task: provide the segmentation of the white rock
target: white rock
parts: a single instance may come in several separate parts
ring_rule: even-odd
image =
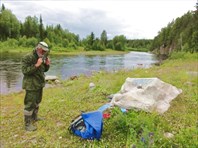
[[[89,85],[89,88],[94,88],[95,86],[95,84],[91,82]]]
[[[58,84],[62,83],[58,80],[55,80],[56,85],[57,84]]]
[[[164,136],[167,138],[173,138],[175,136],[171,133],[167,132],[163,134],[165,135]]]
[[[52,80],[57,80],[58,78],[59,77],[55,76],[46,75],[45,78],[46,81],[50,80],[54,81]]]

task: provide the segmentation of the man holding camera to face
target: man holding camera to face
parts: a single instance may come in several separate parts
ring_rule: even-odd
[[[41,103],[42,99],[43,88],[45,85],[45,76],[44,72],[48,72],[50,65],[50,61],[48,57],[47,56],[49,52],[49,50],[48,45],[44,42],[39,42],[34,50],[30,53],[26,55],[22,58],[22,72],[24,76],[23,78],[23,82],[22,87],[26,92],[24,100],[24,114],[25,130],[28,131],[33,131],[37,129],[32,123],[36,121],[38,121],[42,119],[38,117],[39,105]]]

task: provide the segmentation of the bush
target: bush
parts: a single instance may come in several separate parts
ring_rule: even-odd
[[[69,41],[66,39],[64,39],[62,45],[62,46],[66,48],[67,47],[69,46]]]
[[[15,39],[9,39],[2,44],[6,47],[10,47],[14,48],[18,47],[18,43],[20,43]]]
[[[115,48],[113,46],[113,42],[111,41],[109,41],[106,46],[107,48],[111,49]]]
[[[104,51],[104,47],[102,46],[100,42],[94,42],[92,49],[95,50]]]
[[[34,37],[30,38],[28,38],[26,42],[26,47],[34,47],[38,44],[38,40]]]
[[[18,45],[23,47],[27,47],[26,46],[27,39],[26,36],[21,37],[23,38],[19,38],[19,44]]]
[[[156,114],[147,113],[142,111],[137,111],[139,112],[134,111],[130,111],[126,113],[121,112],[120,108],[117,107],[113,109],[111,113],[111,117],[108,121],[108,126],[110,126],[111,131],[106,131],[108,132],[117,134],[116,138],[125,140],[126,142],[126,146],[128,147],[132,147],[130,146],[135,145],[138,147],[145,147],[150,146],[154,144],[154,139],[156,142],[159,137],[159,140],[162,136],[163,135],[159,133],[164,133],[159,129],[156,128],[163,125],[160,121],[160,117]],[[155,137],[156,139],[153,138]]]
[[[89,51],[93,48],[89,45],[86,45],[85,47],[85,51]]]
[[[114,49],[117,50],[124,50],[121,43],[119,42],[118,42],[114,45]]]
[[[77,49],[77,45],[73,42],[70,42],[69,45],[70,48]]]
[[[184,60],[185,59],[190,59],[188,58],[193,59],[197,59],[197,54],[195,54],[187,52],[172,52],[169,59],[180,59]]]

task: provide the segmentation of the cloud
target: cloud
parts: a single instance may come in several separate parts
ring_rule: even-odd
[[[90,32],[94,32],[95,36],[99,37],[103,30],[106,30],[108,33],[110,38],[111,38],[116,34],[123,34],[122,29],[126,26],[121,21],[112,17],[108,16],[104,10],[90,9],[82,8],[80,8],[76,11],[71,11],[66,9],[57,11],[49,12],[52,10],[42,10],[42,16],[44,20],[47,24],[61,24],[62,27],[69,30],[69,31],[80,35],[81,39],[92,33]],[[52,15],[47,15],[50,14]]]
[[[71,33],[79,34],[81,38],[83,38],[92,33],[90,32],[94,32],[95,36],[99,37],[103,30],[106,30],[109,36],[109,38],[113,38],[113,36],[123,34],[121,27],[122,29],[126,26],[118,20],[109,16],[107,16],[104,10],[100,10],[92,8],[87,8],[79,7],[81,8],[70,10],[72,9],[66,9],[69,7],[65,7],[65,9],[57,7],[58,6],[46,5],[43,3],[46,1],[42,1],[42,3],[38,3],[34,1],[18,1],[14,3],[14,5],[10,3],[6,3],[6,8],[11,9],[13,13],[17,15],[17,18],[23,22],[24,22],[26,17],[29,16],[35,16],[40,17],[38,16],[42,15],[43,23],[46,25],[54,25],[61,24],[61,25],[64,29],[68,29]]]
[[[116,35],[124,35],[128,38],[154,38],[157,34],[160,29],[165,26],[174,19],[181,16],[189,10],[192,10],[195,4],[194,0],[130,0],[64,0],[51,1],[47,0],[9,0],[3,0],[2,2],[5,4],[6,8],[11,9],[13,13],[17,16],[17,18],[23,22],[27,16],[36,16],[39,18],[40,15],[42,15],[44,25],[55,25],[60,24],[64,29],[68,29],[69,31],[80,35],[81,38],[84,38],[92,32],[94,32],[95,36],[99,37],[103,30],[106,30],[109,38],[112,38]]]
[[[57,19],[61,20],[62,25],[72,32],[79,34],[83,37],[84,37],[91,33],[92,32],[94,32],[95,36],[99,37],[103,30],[106,30],[110,36],[110,34],[121,34],[122,32],[123,31],[119,29],[125,27],[123,26],[125,25],[118,21],[113,18],[108,17],[104,11],[97,10],[91,9],[86,9],[82,8],[84,9],[80,9],[78,13],[73,13],[65,12],[64,18],[61,19],[61,16]]]

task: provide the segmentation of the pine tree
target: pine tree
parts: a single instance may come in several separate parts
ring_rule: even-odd
[[[40,14],[40,22],[39,26],[40,40],[42,41],[44,38],[44,29],[42,21],[42,16]]]

